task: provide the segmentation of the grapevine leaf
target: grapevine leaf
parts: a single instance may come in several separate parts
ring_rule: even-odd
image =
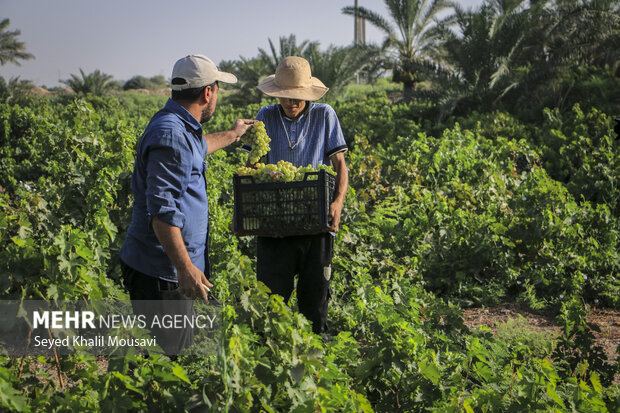
[[[554,386],[550,383],[549,384],[548,382],[546,391],[548,396],[563,408],[565,408],[564,404],[555,390]]]
[[[418,362],[418,366],[422,375],[433,383],[433,384],[438,385],[441,375],[438,367],[434,363],[425,361],[426,360],[421,360]]]
[[[186,372],[180,365],[176,364],[175,365],[172,370],[173,374],[185,382],[189,384],[191,384]]]

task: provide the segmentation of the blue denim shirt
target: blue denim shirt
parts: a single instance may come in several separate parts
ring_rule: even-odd
[[[141,138],[137,147],[135,164],[131,184],[134,196],[132,221],[125,242],[120,251],[120,257],[127,265],[144,274],[170,281],[177,281],[176,270],[156,237],[151,224],[152,217],[156,217],[168,224],[180,228],[184,242],[192,262],[201,270],[205,271],[205,260],[208,224],[208,205],[204,173],[206,168],[207,143],[203,137],[201,125],[187,110],[173,100],[168,100],[164,108],[154,115]]]

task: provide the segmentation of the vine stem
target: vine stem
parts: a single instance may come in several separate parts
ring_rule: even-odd
[[[21,379],[24,364],[26,356],[22,356],[21,359],[19,368],[18,373],[18,379]],[[27,345],[26,348],[28,348],[30,344],[31,334],[32,334],[32,330],[29,330],[28,333],[27,341]]]
[[[59,361],[58,355],[56,350],[56,346],[54,344],[53,348],[54,356],[60,385],[62,389],[66,389],[65,388],[64,382],[62,376],[62,371],[60,366]],[[53,338],[50,330],[49,327],[47,329],[50,340],[53,342]]]
[[[24,363],[25,359],[25,355],[24,357],[21,357],[20,366],[19,365],[18,375],[18,379],[21,379],[23,368]]]

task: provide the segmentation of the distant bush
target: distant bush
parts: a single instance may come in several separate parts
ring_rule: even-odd
[[[168,84],[165,78],[160,75],[149,78],[139,75],[137,75],[125,82],[123,86],[123,90],[145,89],[150,90],[156,90],[166,88]]]

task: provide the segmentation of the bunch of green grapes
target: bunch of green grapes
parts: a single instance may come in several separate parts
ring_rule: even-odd
[[[251,150],[249,154],[249,162],[253,164],[257,163],[264,155],[268,153],[270,149],[269,144],[271,140],[267,135],[264,123],[262,121],[258,121],[241,137],[241,141],[250,145],[251,146]]]
[[[237,174],[245,176],[253,176],[257,182],[284,182],[299,181],[303,180],[307,172],[314,172],[322,170],[325,170],[335,176],[335,173],[331,166],[321,165],[314,169],[311,165],[304,167],[295,167],[292,163],[281,160],[276,164],[269,164],[259,163],[253,168],[242,166],[237,169]]]
[[[250,167],[242,166],[240,167],[238,167],[236,171],[237,175],[244,176],[254,176],[256,169]]]
[[[316,171],[324,170],[332,175],[337,175],[335,171],[331,165],[319,164],[315,170]]]
[[[242,166],[237,169],[237,175],[246,175],[253,176],[257,182],[287,182],[294,181],[295,179],[297,168],[289,162],[280,161],[276,164],[269,164],[259,163],[255,164],[253,168]]]
[[[296,181],[296,174],[299,168],[295,166],[291,163],[286,161],[280,160],[276,165],[277,179],[275,180],[280,180],[286,182]]]
[[[254,177],[254,180],[258,182],[264,182],[268,180],[263,179],[263,175],[261,171],[264,169],[265,163],[257,163],[252,167],[242,166],[238,167],[236,171],[237,175],[242,176],[250,176]]]
[[[298,181],[303,180],[307,172],[316,172],[322,170],[324,170],[329,173],[333,175],[337,175],[336,174],[332,166],[330,165],[319,164],[316,169],[314,168],[310,165],[303,167],[298,168],[297,173],[295,180]],[[308,178],[311,179],[313,178]]]
[[[300,181],[304,179],[306,173],[309,172],[313,172],[314,170],[314,168],[310,165],[309,165],[305,167],[299,167],[296,172],[296,176],[295,179],[296,181]]]

